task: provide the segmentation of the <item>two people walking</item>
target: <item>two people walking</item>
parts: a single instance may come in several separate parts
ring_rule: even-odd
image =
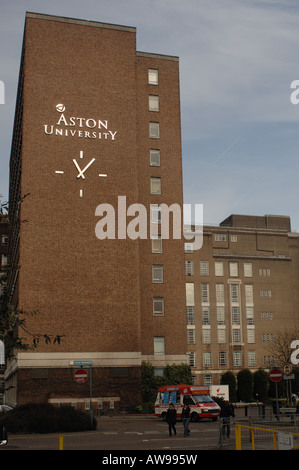
[[[176,432],[177,412],[172,403],[170,403],[166,415],[166,422],[168,423],[169,429],[169,434],[170,438],[172,435],[172,431],[176,436]],[[189,429],[190,417],[190,409],[188,405],[186,404],[185,403],[182,412],[182,418],[184,429],[184,436],[187,437],[190,433]]]

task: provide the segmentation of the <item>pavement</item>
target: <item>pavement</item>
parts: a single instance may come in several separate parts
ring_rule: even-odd
[[[153,415],[118,415],[111,417],[106,416],[98,418],[98,425],[96,431],[80,433],[63,433],[62,450],[97,450],[105,454],[113,455],[113,453],[126,452],[139,453],[137,452],[168,453],[180,455],[192,454],[197,456],[202,451],[214,450],[232,451],[236,457],[235,428],[236,424],[250,425],[253,421],[260,417],[260,410],[256,407],[244,407],[235,409],[235,418],[232,418],[230,438],[220,438],[220,421],[215,422],[204,420],[197,423],[190,423],[190,435],[186,439],[183,434],[183,427],[181,422],[177,422],[177,436],[169,437],[167,423]],[[0,447],[0,451],[5,450],[59,450],[59,434],[50,434],[48,435],[8,435],[8,445]],[[273,451],[273,439],[272,434],[263,433],[263,436],[255,436],[255,450]],[[252,446],[248,429],[242,429],[241,449],[255,455],[251,450]],[[272,415],[271,427],[277,428],[277,424]],[[266,411],[265,418],[269,418],[271,410]],[[259,420],[260,425],[265,424],[265,420]]]

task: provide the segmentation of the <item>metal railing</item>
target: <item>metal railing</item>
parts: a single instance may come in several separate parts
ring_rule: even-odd
[[[255,451],[255,440],[256,432],[261,431],[264,433],[268,433],[272,434],[273,444],[272,450],[277,450],[278,434],[282,431],[277,429],[268,429],[264,427],[248,426],[247,425],[235,424],[235,450],[242,450],[242,438],[241,433],[242,429],[248,429],[250,432],[251,449]],[[299,437],[299,433],[288,433],[294,438]],[[293,446],[292,449],[299,448],[299,446]]]

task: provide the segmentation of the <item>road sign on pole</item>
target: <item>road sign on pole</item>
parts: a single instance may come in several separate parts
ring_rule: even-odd
[[[87,371],[83,369],[80,369],[76,371],[74,375],[74,380],[79,383],[85,383],[88,379],[88,375]]]
[[[276,382],[278,382],[282,380],[283,375],[280,369],[276,368],[271,370],[269,376],[271,381]]]
[[[285,364],[283,367],[283,371],[285,375],[290,375],[292,371],[292,366],[289,364]]]

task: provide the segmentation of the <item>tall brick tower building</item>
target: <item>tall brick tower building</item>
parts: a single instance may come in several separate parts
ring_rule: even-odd
[[[12,272],[8,285],[11,300],[26,312],[39,312],[27,318],[26,324],[28,332],[65,335],[61,344],[40,345],[36,351],[18,352],[6,371],[7,386],[12,388],[8,400],[19,404],[30,401],[40,401],[82,403],[89,398],[88,383],[79,384],[73,380],[76,361],[91,361],[93,396],[96,401],[123,405],[136,405],[141,401],[141,362],[150,361],[158,370],[168,364],[185,362],[187,349],[185,317],[184,254],[183,239],[151,239],[148,229],[146,238],[129,239],[122,224],[134,220],[132,213],[126,215],[126,209],[133,204],[143,204],[148,210],[147,223],[159,222],[159,215],[149,206],[161,203],[183,205],[180,123],[179,66],[178,57],[136,52],[136,28],[30,13],[26,16],[10,168],[10,202],[12,225],[10,236],[10,264],[20,268]],[[104,232],[104,204],[115,210],[115,238],[97,236],[96,227],[99,222]],[[114,227],[110,218],[105,229]]]

